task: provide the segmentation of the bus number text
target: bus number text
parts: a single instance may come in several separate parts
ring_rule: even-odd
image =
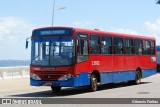
[[[100,65],[100,61],[92,61],[92,65]]]

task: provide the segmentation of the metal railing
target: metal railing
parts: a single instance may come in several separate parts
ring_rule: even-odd
[[[19,66],[17,67],[0,67],[0,80],[7,79],[23,78],[29,77],[29,66]]]

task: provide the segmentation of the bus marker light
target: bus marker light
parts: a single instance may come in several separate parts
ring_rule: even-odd
[[[59,78],[59,80],[68,80],[72,78],[72,75],[70,74],[66,75],[65,75]]]
[[[31,76],[30,77],[35,80],[41,80],[40,77],[35,74],[31,74]]]

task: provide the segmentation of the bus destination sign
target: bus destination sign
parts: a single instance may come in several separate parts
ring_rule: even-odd
[[[44,28],[46,29],[41,29],[35,30],[33,31],[33,35],[31,36],[37,36],[35,37],[40,36],[72,36],[73,32],[73,31],[74,30],[70,29],[62,28],[64,29],[60,28],[62,29],[58,28],[60,29],[56,28]]]
[[[40,34],[41,36],[46,35],[62,35],[66,34],[66,30],[49,30],[45,31],[41,31]]]

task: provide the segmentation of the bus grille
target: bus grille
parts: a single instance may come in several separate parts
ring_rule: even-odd
[[[57,80],[68,72],[65,71],[55,71],[57,72],[53,71],[34,71],[34,73],[38,75],[41,79],[42,80]]]

